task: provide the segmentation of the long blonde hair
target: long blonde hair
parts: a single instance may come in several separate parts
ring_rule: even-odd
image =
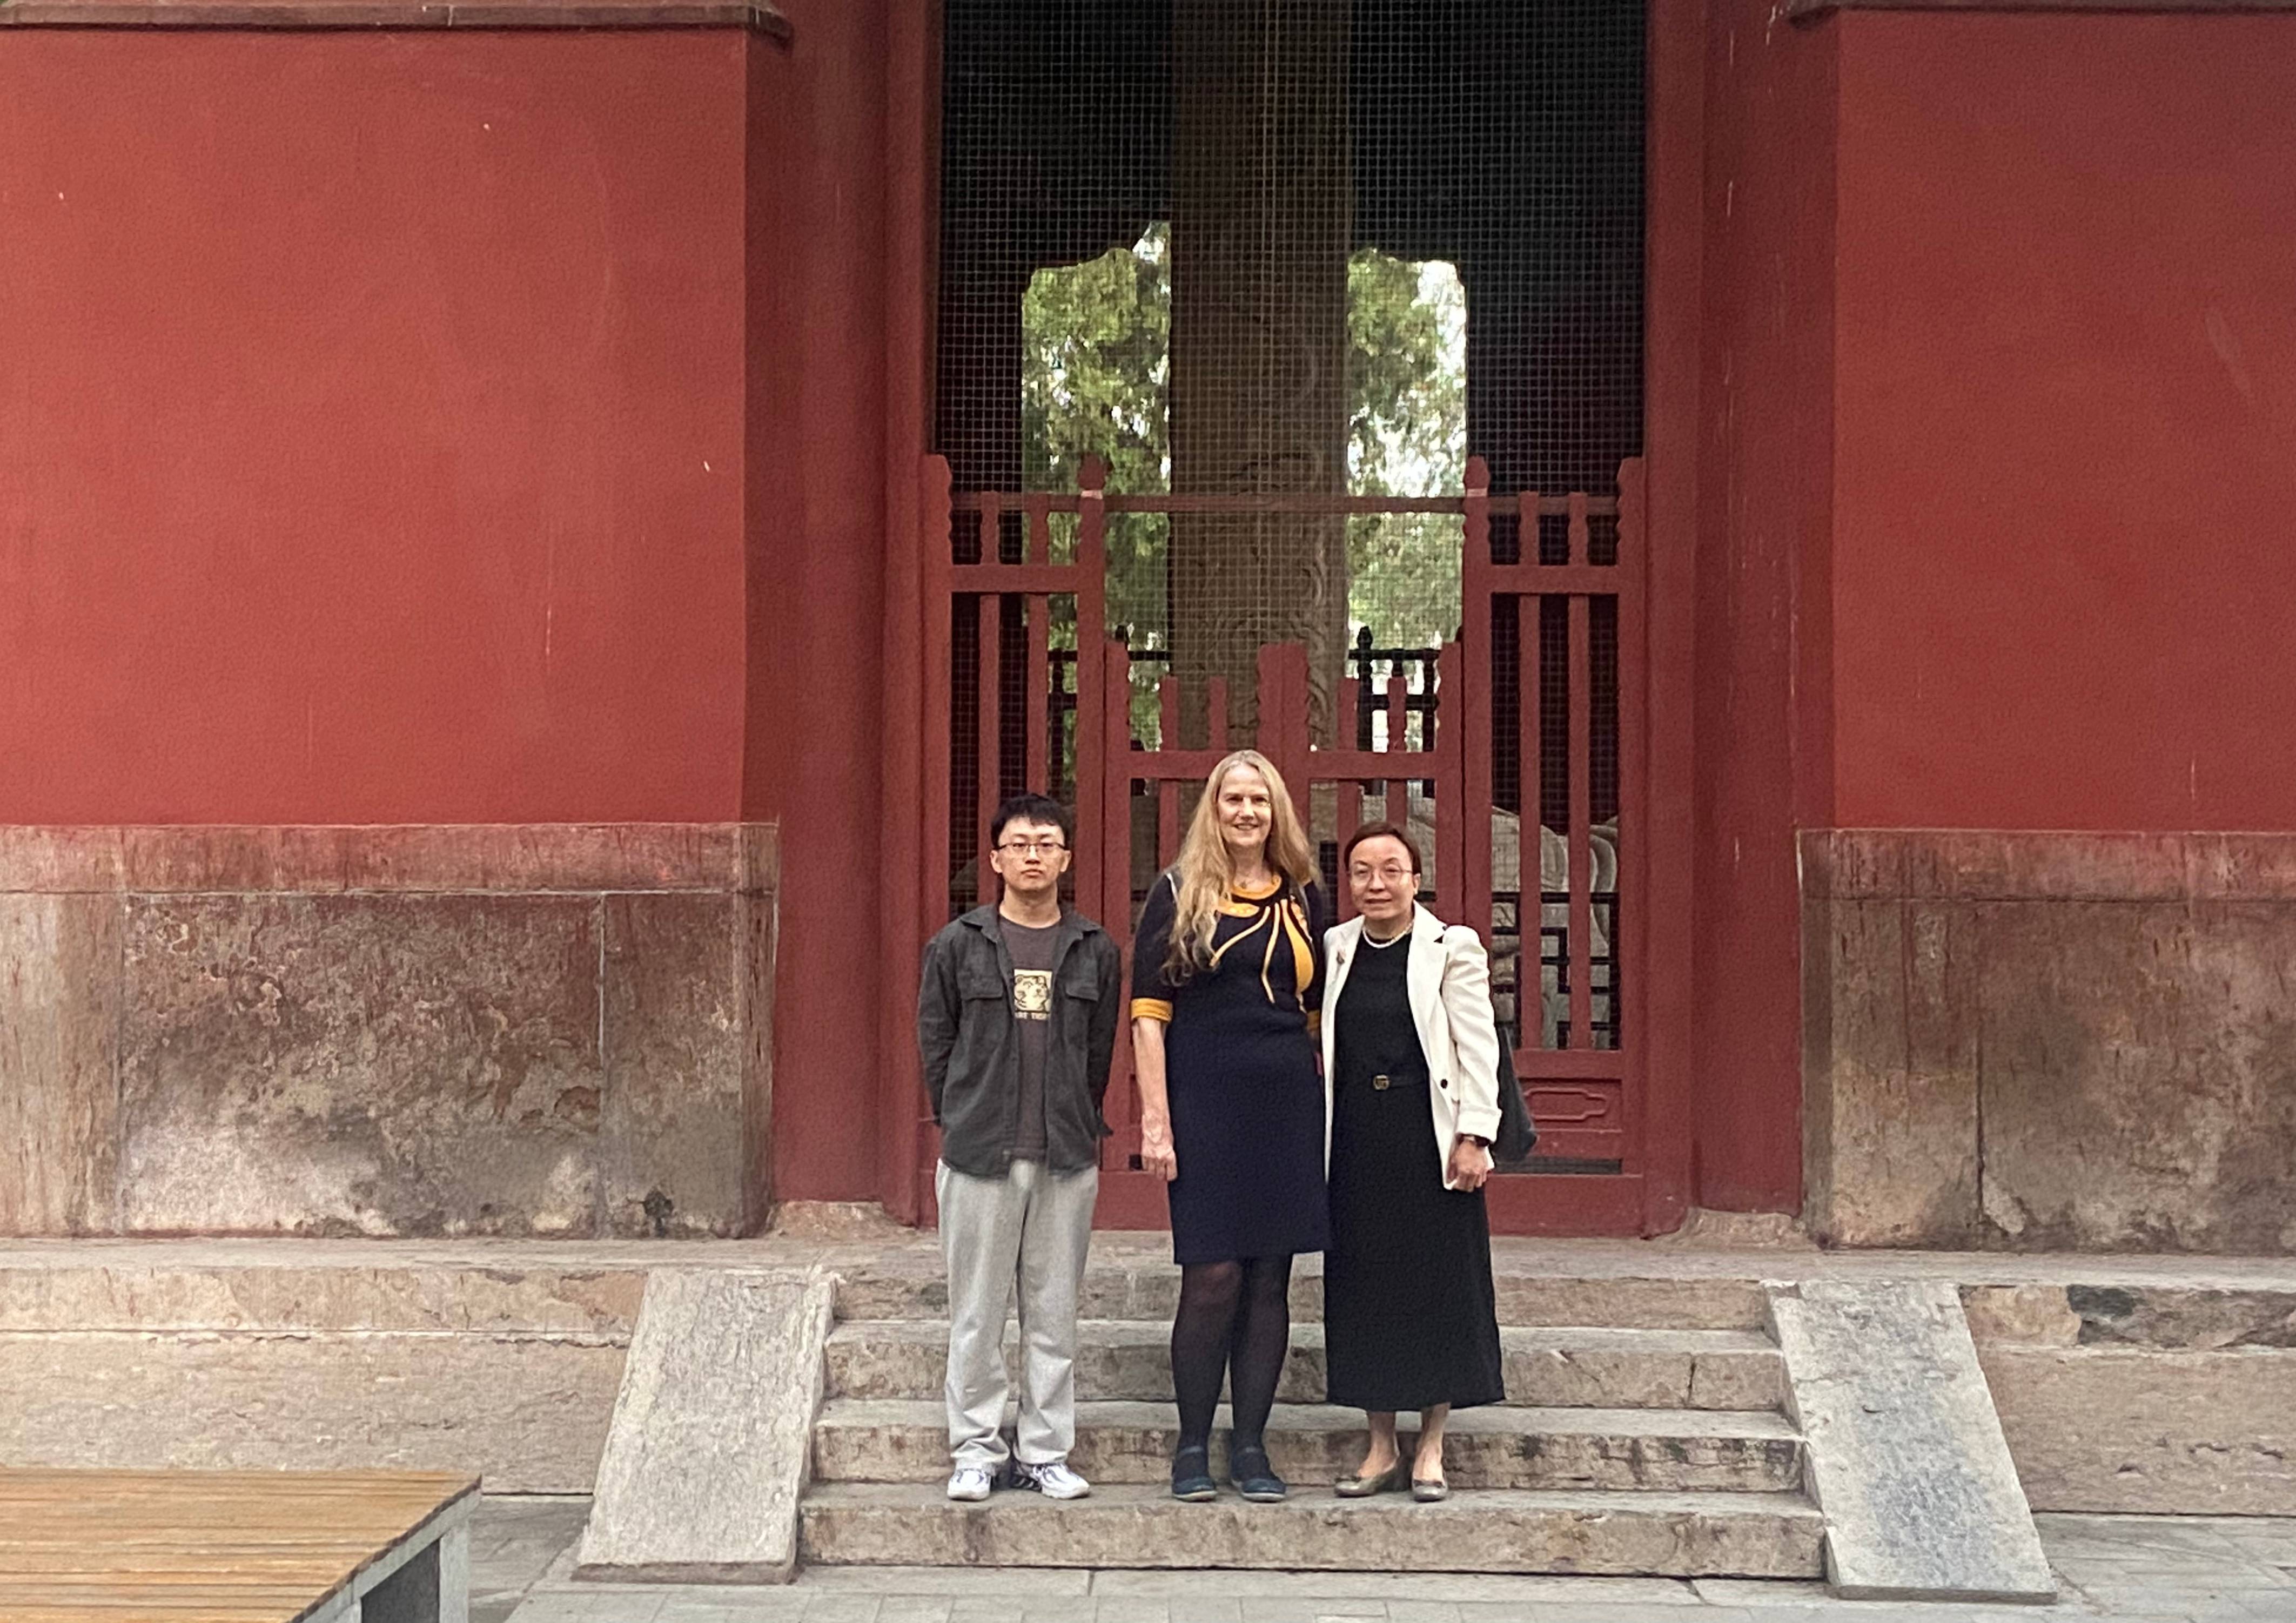
[[[1234,877],[1230,854],[1218,823],[1218,799],[1226,776],[1242,766],[1259,773],[1269,791],[1271,807],[1265,859],[1269,869],[1303,889],[1318,879],[1312,848],[1283,778],[1270,760],[1254,749],[1232,751],[1217,764],[1194,809],[1171,873],[1177,906],[1164,969],[1166,979],[1176,983],[1187,980],[1196,968],[1209,961],[1221,905],[1227,899]]]

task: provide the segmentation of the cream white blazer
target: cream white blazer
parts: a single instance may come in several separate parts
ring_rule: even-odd
[[[1454,1187],[1449,1173],[1449,1155],[1459,1134],[1496,1139],[1501,1120],[1497,1093],[1498,1037],[1490,993],[1487,952],[1474,930],[1464,926],[1448,926],[1414,903],[1406,981],[1410,1006],[1430,1074],[1431,1123],[1446,1188]],[[1339,1000],[1354,958],[1368,949],[1361,944],[1361,916],[1328,930],[1324,937],[1326,979],[1320,1024],[1326,1102],[1325,1161],[1328,1171]]]

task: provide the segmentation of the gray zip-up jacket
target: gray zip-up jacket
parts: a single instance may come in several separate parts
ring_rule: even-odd
[[[939,931],[925,948],[918,1007],[918,1037],[926,1087],[943,1136],[941,1159],[955,1172],[1002,1178],[1011,1166],[1016,1136],[1020,1088],[1019,1043],[1012,1012],[1013,968],[996,906],[976,908]],[[1063,909],[1054,947],[1045,1078],[1046,1169],[1057,1173],[1078,1172],[1097,1164],[1100,1139],[1110,1133],[1101,1112],[1123,1001],[1120,949],[1098,924],[1072,909]]]

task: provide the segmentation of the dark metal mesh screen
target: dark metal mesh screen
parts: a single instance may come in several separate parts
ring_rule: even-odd
[[[961,489],[1075,489],[1086,455],[1103,460],[1111,490],[1288,496],[1457,492],[1469,453],[1486,459],[1496,494],[1612,490],[1620,461],[1642,450],[1644,0],[945,0],[936,438]],[[1262,642],[1308,644],[1317,741],[1383,742],[1385,717],[1341,713],[1339,678],[1404,673],[1425,694],[1435,646],[1456,635],[1463,618],[1458,521],[1413,515],[1109,515],[1108,627],[1134,651],[1133,738],[1150,748],[1161,741],[1152,684],[1179,675],[1191,718],[1205,676],[1227,676],[1236,736],[1250,737],[1251,674]],[[1569,992],[1549,851],[1570,809],[1569,608],[1562,597],[1536,602],[1540,671],[1536,763],[1525,763],[1513,680],[1493,682],[1495,832],[1513,883],[1491,920],[1498,973],[1512,982],[1519,955],[1544,961],[1544,1022],[1522,1010],[1525,1045],[1565,1041],[1553,1009]],[[1588,623],[1587,799],[1613,875],[1620,805],[1617,605],[1595,598]],[[955,605],[951,749],[956,783],[977,783],[980,680],[976,606]],[[1619,898],[1597,886],[1593,1043],[1617,1045]],[[999,758],[1013,777],[1027,704],[1017,599],[1003,607]],[[1567,521],[1493,521],[1498,561],[1567,559]],[[1062,761],[1075,627],[1054,612],[1051,759]],[[1526,627],[1510,600],[1490,608],[1493,668],[1513,673]],[[980,849],[976,796],[960,791],[950,811],[953,853]],[[1592,521],[1590,561],[1616,561],[1616,519]],[[994,543],[1004,559],[1021,556],[1022,522],[1008,511]],[[1136,859],[1140,874],[1156,866],[1152,816]],[[1524,766],[1536,766],[1537,805],[1523,806]],[[955,873],[953,901],[971,895],[970,865]],[[1538,940],[1516,953],[1517,912]],[[980,551],[961,524],[959,561]],[[1318,836],[1341,835],[1317,805]]]
[[[1457,490],[1465,453],[1487,459],[1496,491],[1609,489],[1620,460],[1641,448],[1644,11],[1634,0],[947,0],[936,436],[961,488],[1072,488],[1085,452],[1105,459],[1112,489],[1270,493]],[[1430,647],[1459,627],[1456,544],[1439,521],[1295,515],[1125,517],[1111,524],[1111,616],[1151,663],[1244,687],[1261,642],[1308,642],[1317,686],[1319,738],[1345,733],[1329,694],[1362,630],[1380,647]],[[1019,520],[1006,515],[1002,551],[1018,556]]]

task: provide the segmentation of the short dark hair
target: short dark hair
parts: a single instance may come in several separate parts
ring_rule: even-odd
[[[1367,840],[1379,838],[1390,838],[1401,843],[1409,856],[1413,874],[1423,873],[1423,864],[1417,842],[1406,829],[1390,821],[1380,820],[1363,824],[1349,836],[1341,854],[1341,865],[1343,870],[1349,865],[1354,849]]]
[[[1007,825],[1016,821],[1037,824],[1048,824],[1058,827],[1065,845],[1073,842],[1074,824],[1071,813],[1063,805],[1046,796],[1032,792],[1009,797],[996,807],[990,823],[989,843],[993,847],[998,844]]]

